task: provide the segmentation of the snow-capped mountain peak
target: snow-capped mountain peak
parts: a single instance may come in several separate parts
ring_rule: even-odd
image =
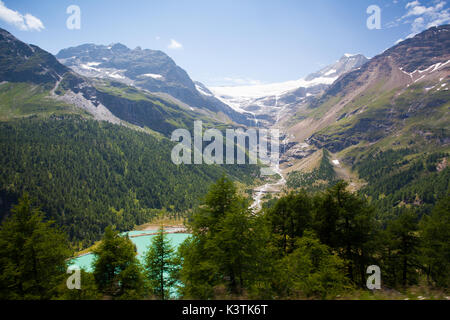
[[[296,101],[319,93],[335,82],[340,76],[361,66],[369,60],[361,54],[346,54],[333,64],[322,69],[301,79],[276,83],[256,85],[236,86],[221,86],[209,88],[209,92],[211,92],[220,100],[239,112],[251,112],[260,115],[265,115],[272,114],[274,108],[278,108],[284,103],[283,100]],[[288,97],[289,95],[289,99],[282,99]]]

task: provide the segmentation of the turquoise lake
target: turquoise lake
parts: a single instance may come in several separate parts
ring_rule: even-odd
[[[151,234],[156,232],[154,229],[149,231],[132,231],[128,232],[130,239],[137,247],[138,259],[143,263],[143,258],[152,240],[156,236]],[[70,261],[70,266],[76,266],[89,272],[92,272],[92,264],[94,260],[95,255],[91,253],[80,257],[75,258]],[[190,234],[182,233],[173,233],[171,234],[167,234],[167,237],[170,241],[173,247],[173,248],[177,249],[180,244],[190,236]],[[130,236],[136,235],[140,235],[142,234],[150,234],[144,236],[134,237]],[[126,233],[121,234],[125,235]]]

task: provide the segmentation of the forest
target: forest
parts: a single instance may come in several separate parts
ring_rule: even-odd
[[[398,210],[404,207],[412,207],[418,212],[419,216],[430,213],[437,201],[446,195],[450,187],[450,168],[444,164],[449,154],[445,152],[439,152],[423,153],[413,148],[402,148],[397,150],[389,149],[384,151],[378,150],[367,155],[355,163],[352,168],[358,172],[359,177],[367,181],[367,185],[360,190],[360,194],[368,196],[383,216],[384,220],[392,218],[398,215]]]
[[[248,200],[238,194],[234,181],[222,175],[209,189],[208,193],[194,209],[186,225],[192,235],[175,251],[161,229],[152,242],[142,264],[136,259],[136,248],[127,236],[121,236],[113,224],[105,228],[100,245],[96,248],[92,274],[81,270],[81,289],[70,290],[66,285],[67,260],[71,257],[68,235],[51,221],[45,220],[45,215],[25,194],[12,209],[13,215],[5,219],[0,228],[0,299],[183,299],[332,299],[360,297],[362,292],[369,298],[377,293],[366,288],[367,267],[373,265],[380,266],[383,290],[403,292],[412,286],[425,285],[446,295],[450,281],[450,250],[448,240],[450,236],[450,196],[448,192],[437,201],[431,212],[420,217],[416,210],[405,208],[395,218],[383,223],[377,210],[367,199],[347,190],[347,183],[340,181],[324,191],[309,193],[305,190],[293,192],[280,198],[270,207],[255,215],[250,211]]]
[[[82,248],[90,245],[99,239],[108,225],[115,225],[118,231],[131,230],[134,226],[147,222],[161,210],[165,210],[174,215],[179,215],[189,211],[199,204],[200,198],[208,192],[208,186],[226,172],[237,181],[251,184],[258,171],[258,167],[250,165],[223,166],[211,165],[176,165],[171,162],[171,150],[174,144],[168,139],[133,130],[125,127],[86,119],[79,116],[61,115],[43,119],[37,117],[0,123],[0,148],[5,156],[0,158],[0,210],[0,220],[8,213],[11,207],[24,192],[28,193],[36,205],[40,206],[45,213],[47,219],[51,219],[67,233],[71,242]]]

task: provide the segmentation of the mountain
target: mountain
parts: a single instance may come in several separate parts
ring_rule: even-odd
[[[87,44],[61,50],[56,56],[63,64],[85,77],[107,79],[124,83],[128,85],[147,90],[153,93],[165,93],[196,109],[212,111],[221,120],[230,120],[243,124],[249,123],[245,114],[238,113],[227,105],[212,96],[205,95],[198,91],[196,86],[187,73],[174,62],[171,58],[161,51],[147,49],[143,50],[139,47],[133,50],[119,43],[108,46],[103,45]]]
[[[292,141],[309,144],[312,149],[330,151],[336,170],[342,178],[353,180],[353,186],[371,198],[386,211],[403,206],[414,206],[426,211],[449,190],[450,176],[447,159],[450,152],[450,95],[449,91],[450,71],[450,24],[438,27],[434,27],[400,43],[378,55],[357,69],[344,74],[325,90],[323,94],[313,97],[298,107],[293,115],[283,123]],[[303,164],[296,164],[293,168],[301,167]],[[299,161],[306,163],[309,157]]]
[[[62,78],[70,69],[60,64],[55,57],[36,46],[26,44],[17,40],[17,39],[5,30],[0,29],[0,78],[2,81],[17,82],[31,82],[50,86]]]
[[[311,137],[310,141],[318,145],[323,145],[334,151],[339,151],[348,146],[359,142],[355,135],[360,133],[372,142],[381,137],[376,132],[384,136],[403,127],[401,123],[411,118],[418,117],[426,118],[439,107],[447,104],[448,90],[447,84],[450,67],[450,26],[445,26],[438,28],[432,28],[387,50],[374,58],[357,70],[347,73],[326,90],[323,96],[312,101],[308,108],[318,114],[320,124],[316,129],[328,127],[327,131],[340,126],[339,133],[348,132],[346,136],[341,137],[345,144],[333,143],[327,143],[327,137],[318,133]],[[447,119],[444,108],[444,112],[442,120]],[[347,124],[356,121],[351,127]],[[374,136],[370,137],[371,132]]]
[[[10,208],[22,194],[28,193],[47,215],[66,231],[74,245],[87,246],[99,239],[106,226],[114,225],[121,231],[131,230],[135,225],[143,223],[163,211],[174,217],[192,209],[206,193],[210,185],[224,174],[244,184],[251,184],[257,175],[258,166],[250,165],[227,166],[209,165],[175,165],[170,158],[174,143],[169,138],[173,130],[180,128],[192,128],[194,120],[204,120],[205,125],[225,125],[209,118],[207,114],[193,110],[173,97],[152,94],[146,90],[108,79],[94,79],[83,76],[63,65],[52,55],[35,46],[25,44],[4,30],[0,30],[0,145],[3,155],[0,160],[0,220],[11,214]]]
[[[338,77],[344,74],[354,70],[360,67],[365,64],[369,60],[364,55],[360,54],[344,54],[340,59],[333,64],[325,67],[319,71],[315,73],[309,75],[304,79],[307,81],[311,81],[318,78],[334,77]]]
[[[191,108],[180,101],[166,94],[155,95],[148,92],[112,79],[93,79],[79,74],[62,64],[51,54],[35,46],[23,43],[5,30],[0,30],[0,109],[0,119],[7,119],[32,115],[77,113],[95,119],[123,125],[139,130],[144,130],[168,136],[177,128],[191,128],[195,120],[202,120],[207,124],[223,122],[212,119],[214,115],[197,108]],[[115,46],[116,51],[126,50],[126,48]]]
[[[349,54],[345,54],[341,59],[317,72],[309,75],[303,79],[278,83],[260,85],[225,87],[214,87],[210,89],[219,99],[233,107],[240,112],[251,112],[266,125],[270,125],[280,120],[280,113],[286,112],[286,109],[295,108],[297,104],[304,102],[306,98],[320,94],[337,79],[342,75],[348,72],[358,68],[369,60],[360,54],[353,55]]]

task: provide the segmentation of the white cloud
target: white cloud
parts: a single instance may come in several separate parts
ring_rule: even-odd
[[[425,19],[422,17],[417,17],[412,24],[411,28],[412,34],[416,34],[420,32],[425,29]]]
[[[419,5],[415,5],[417,6],[411,6],[410,9],[405,16],[406,17],[413,16],[417,16],[429,13],[431,13],[434,11],[434,7],[427,7]]]
[[[408,4],[404,7],[407,8],[412,7],[420,5],[419,1],[414,1],[407,3]]]
[[[183,45],[175,40],[173,39],[171,39],[169,46],[168,44],[168,49],[174,49],[174,50],[178,49],[182,49],[183,47]]]
[[[7,8],[5,4],[0,0],[0,19],[7,23],[16,27],[23,31],[41,31],[45,28],[41,20],[34,16],[28,13],[24,15],[18,12],[11,9]]]
[[[401,23],[406,24],[410,24],[411,28],[410,33],[406,38],[410,38],[423,31],[433,26],[437,26],[450,23],[450,9],[446,6],[446,2],[438,0],[432,2],[434,4],[423,5],[417,0],[406,3],[405,9],[407,10],[403,16],[387,24],[388,27],[393,27],[397,26]]]
[[[27,14],[24,16],[26,24],[30,30],[35,30],[39,31],[45,29],[45,28],[41,20],[30,14]]]

